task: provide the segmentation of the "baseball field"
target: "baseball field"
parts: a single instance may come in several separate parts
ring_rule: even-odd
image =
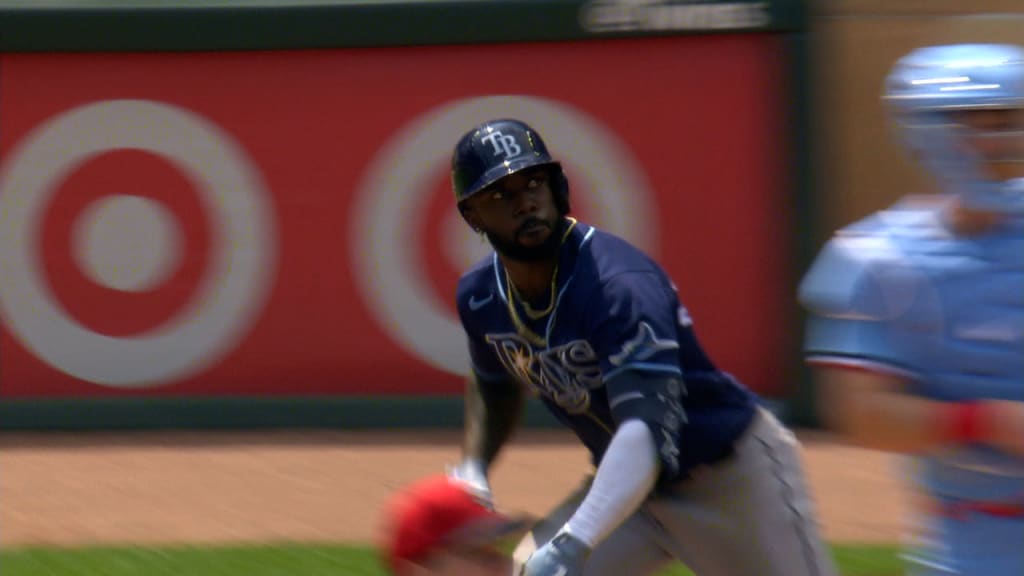
[[[384,574],[371,548],[380,529],[378,511],[389,494],[410,480],[441,471],[458,457],[459,434],[451,431],[374,433],[325,431],[297,432],[0,434],[0,572],[5,576],[77,575],[307,576]],[[824,530],[845,575],[894,576],[902,571],[895,551],[909,494],[894,476],[898,461],[887,455],[841,445],[825,434],[802,432],[805,460]],[[493,485],[500,506],[508,511],[541,515],[574,487],[589,468],[583,449],[563,432],[529,431],[519,435],[494,468]]]

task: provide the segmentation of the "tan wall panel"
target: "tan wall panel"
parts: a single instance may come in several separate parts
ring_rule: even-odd
[[[845,0],[818,6],[814,20],[815,108],[812,129],[818,159],[816,188],[821,215],[812,241],[820,245],[830,231],[889,204],[903,194],[928,190],[929,181],[908,159],[882,109],[879,99],[884,78],[894,61],[915,47],[929,44],[963,42],[1004,42],[1024,44],[1024,1],[942,1]],[[962,15],[967,5],[985,14]]]
[[[818,11],[835,16],[858,15],[911,15],[916,17],[931,15],[965,15],[1005,13],[1015,13],[1021,10],[1020,0],[817,0]]]

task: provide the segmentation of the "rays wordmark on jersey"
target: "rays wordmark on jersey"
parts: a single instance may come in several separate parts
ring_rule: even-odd
[[[559,346],[543,350],[534,350],[526,339],[514,333],[500,334],[487,334],[486,339],[494,349],[498,358],[507,371],[538,394],[548,398],[570,413],[575,414],[585,412],[590,405],[590,389],[601,386],[601,371],[597,356],[589,343],[584,340],[575,340]]]

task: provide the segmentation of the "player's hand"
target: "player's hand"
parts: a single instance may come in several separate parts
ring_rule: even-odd
[[[989,420],[986,424],[990,431],[992,445],[1006,452],[1017,456],[1024,457],[1024,402],[1000,400],[988,400],[981,403],[985,414],[989,415]]]
[[[487,507],[493,510],[495,507],[492,493],[483,463],[476,459],[469,458],[464,460],[457,466],[449,466],[447,472],[449,477],[465,485],[473,494],[478,499]]]
[[[535,551],[526,562],[518,576],[582,576],[584,566],[591,551],[584,543],[563,530],[547,543]]]

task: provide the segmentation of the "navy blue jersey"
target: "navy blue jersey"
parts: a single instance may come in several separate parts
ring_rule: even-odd
[[[513,288],[496,253],[478,264],[460,279],[457,294],[457,307],[468,338],[474,373],[482,386],[512,378],[539,397],[557,419],[572,429],[592,454],[595,465],[599,463],[616,428],[604,383],[629,370],[680,376],[684,384],[682,403],[686,423],[678,428],[679,478],[697,466],[723,458],[754,415],[754,395],[729,375],[717,369],[699,345],[687,310],[680,304],[675,287],[657,263],[624,240],[581,223],[571,229],[562,246],[555,278],[555,307],[549,314],[533,321],[511,292]],[[516,329],[515,316],[526,329]]]

